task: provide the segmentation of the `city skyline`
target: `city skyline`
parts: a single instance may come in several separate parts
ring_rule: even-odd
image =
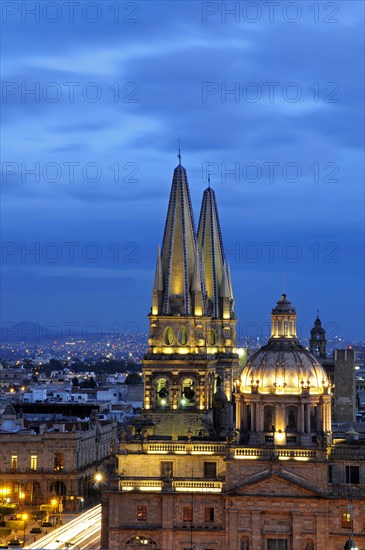
[[[95,322],[107,333],[116,323],[122,330],[131,323],[142,332],[147,331],[157,248],[161,242],[170,186],[180,138],[183,165],[187,171],[196,226],[203,192],[209,180],[216,193],[227,259],[230,264],[235,300],[235,310],[244,336],[264,336],[268,331],[271,311],[284,289],[298,311],[299,338],[307,338],[318,311],[329,338],[337,335],[355,341],[364,340],[362,225],[363,127],[362,73],[363,5],[356,2],[336,3],[338,11],[331,13],[319,2],[318,13],[304,2],[294,2],[291,10],[268,10],[254,1],[249,12],[241,2],[239,14],[223,14],[223,3],[133,2],[113,10],[102,3],[83,11],[75,6],[73,19],[65,7],[36,14],[12,13],[7,2],[3,12],[5,52],[3,97],[4,131],[2,178],[2,322],[77,323],[78,329]],[[33,43],[32,55],[25,49],[28,42]]]

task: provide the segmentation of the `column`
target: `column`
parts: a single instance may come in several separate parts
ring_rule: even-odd
[[[256,549],[260,549],[262,548],[261,541],[261,512],[259,511],[252,511],[251,514],[251,520],[252,538],[250,548]]]
[[[330,403],[328,402],[325,403],[326,417],[326,424],[325,431],[327,432],[331,432],[331,416]]]
[[[320,399],[317,408],[317,432],[319,432],[323,431],[323,424],[322,420],[323,414],[323,402],[321,397]]]
[[[242,410],[241,395],[239,394],[234,394],[235,405],[236,409],[236,429],[239,430],[242,428],[243,421],[242,416],[243,411]]]
[[[256,432],[260,432],[261,431],[260,428],[260,408],[259,403],[255,403],[255,407],[256,423]]]
[[[301,402],[300,407],[300,432],[303,433],[304,433],[305,426],[304,425],[304,404],[305,403]]]
[[[253,402],[250,403],[251,421],[251,432],[256,431],[255,416],[255,403]]]
[[[225,537],[226,543],[225,548],[233,549],[237,548],[237,534],[239,533],[238,528],[238,510],[232,510],[228,508],[226,511],[226,526],[229,527],[225,529]]]
[[[301,527],[302,521],[300,516],[298,513],[292,512],[292,538],[293,550],[301,550],[302,546]]]
[[[248,427],[248,423],[247,406],[245,400],[241,396],[240,403],[241,422],[240,429],[247,431]]]

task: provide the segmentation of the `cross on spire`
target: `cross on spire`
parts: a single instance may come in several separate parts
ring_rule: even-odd
[[[179,160],[179,165],[181,165],[181,158],[180,143],[180,139],[178,139],[178,154],[177,156]]]

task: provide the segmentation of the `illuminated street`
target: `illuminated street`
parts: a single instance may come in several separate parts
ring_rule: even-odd
[[[101,505],[98,505],[87,511],[81,514],[77,518],[62,526],[54,530],[50,533],[29,545],[24,547],[28,549],[44,549],[53,550],[67,548],[80,548],[80,550],[100,550],[101,510]]]

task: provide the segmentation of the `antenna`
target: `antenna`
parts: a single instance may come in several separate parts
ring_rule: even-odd
[[[282,284],[283,289],[282,291],[284,295],[286,290],[286,288],[285,290],[286,282],[286,273],[283,273],[282,276]]]
[[[208,176],[208,188],[210,188],[210,173]]]

